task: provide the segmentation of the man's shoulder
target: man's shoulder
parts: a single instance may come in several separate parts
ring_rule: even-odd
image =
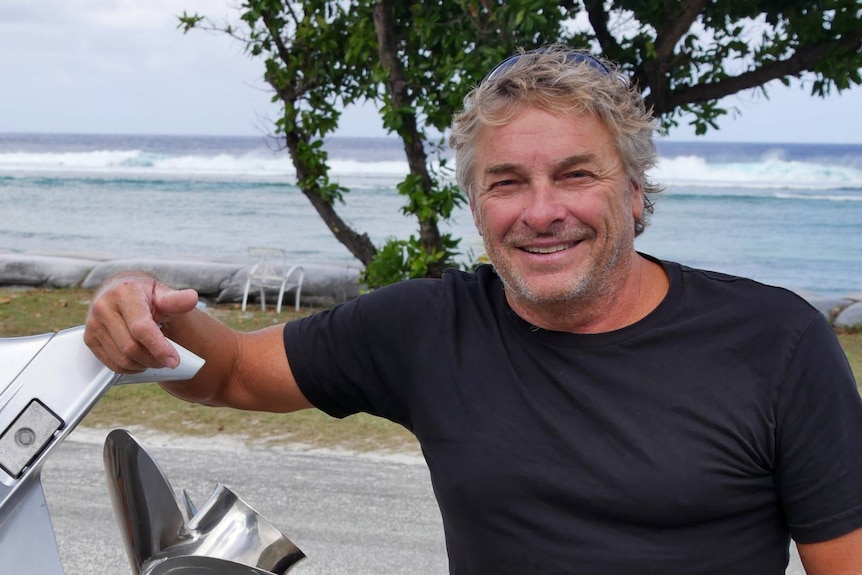
[[[453,268],[447,269],[444,273],[444,279],[451,281],[458,284],[480,286],[497,285],[502,282],[491,264],[480,264],[471,271],[467,271]]]
[[[400,281],[374,290],[360,297],[360,303],[365,307],[400,307],[405,305],[430,312],[441,311],[441,305],[455,305],[468,302],[472,305],[488,304],[494,300],[497,293],[502,293],[501,281],[491,266],[482,265],[473,271],[454,269],[446,269],[441,278],[417,278]]]
[[[746,277],[713,270],[698,268],[674,262],[662,261],[670,276],[676,275],[679,279],[680,295],[684,300],[698,305],[737,309],[759,317],[771,315],[781,318],[789,315],[810,317],[816,313],[816,309],[803,298],[787,288],[768,284]]]
[[[679,267],[681,273],[686,281],[695,283],[697,285],[711,285],[714,289],[731,292],[756,294],[785,299],[789,301],[804,301],[802,298],[787,288],[769,284],[747,277],[709,269],[699,268],[673,262],[664,262],[668,265],[675,265]]]

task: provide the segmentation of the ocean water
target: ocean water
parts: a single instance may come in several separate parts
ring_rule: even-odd
[[[244,260],[249,246],[285,247],[294,262],[329,262],[360,266],[347,250],[335,240],[295,184],[295,173],[286,153],[267,137],[221,137],[0,134],[0,251],[89,254],[108,257],[183,257],[224,260]],[[660,162],[650,176],[667,187],[658,199],[652,223],[636,243],[641,251],[694,266],[750,277],[766,283],[832,296],[862,292],[862,145],[744,144],[660,141]],[[333,139],[327,143],[333,178],[351,190],[338,212],[359,231],[367,232],[375,243],[416,233],[414,221],[400,214],[403,201],[394,188],[407,169],[399,140],[388,138]],[[443,229],[461,238],[465,262],[483,252],[466,206]]]

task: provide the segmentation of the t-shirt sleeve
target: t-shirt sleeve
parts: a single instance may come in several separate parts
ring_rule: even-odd
[[[383,417],[410,428],[408,401],[411,370],[422,363],[415,359],[422,340],[422,327],[433,307],[435,285],[432,280],[411,280],[380,289],[328,310],[286,324],[283,334],[285,349],[294,376],[305,397],[316,407],[339,419],[358,412],[364,412]]]
[[[776,481],[793,538],[799,543],[814,543],[838,537],[862,526],[862,400],[849,364],[831,327],[818,312],[815,319],[801,336],[797,347],[789,361],[778,401]]]

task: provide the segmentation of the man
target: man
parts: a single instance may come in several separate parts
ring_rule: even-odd
[[[862,404],[848,364],[826,319],[794,294],[747,280],[664,262],[636,251],[633,244],[653,206],[648,196],[660,190],[644,174],[657,158],[652,139],[655,124],[638,94],[611,64],[556,45],[507,59],[470,94],[451,131],[459,183],[466,192],[491,263],[472,274],[450,271],[440,280],[413,280],[384,288],[303,320],[249,334],[233,332],[197,308],[194,292],[174,291],[144,274],[125,274],[109,280],[96,297],[87,322],[86,341],[101,360],[120,373],[177,364],[165,334],[208,360],[193,382],[164,385],[174,395],[205,404],[284,412],[315,406],[338,418],[363,410],[411,428],[422,444],[443,518],[452,573],[703,574],[779,575],[786,569],[790,536],[795,538],[809,574],[862,574]]]

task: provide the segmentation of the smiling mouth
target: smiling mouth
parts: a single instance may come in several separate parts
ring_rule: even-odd
[[[567,243],[548,246],[526,246],[520,247],[524,251],[533,254],[550,254],[560,252],[575,246],[578,242],[567,242]]]

